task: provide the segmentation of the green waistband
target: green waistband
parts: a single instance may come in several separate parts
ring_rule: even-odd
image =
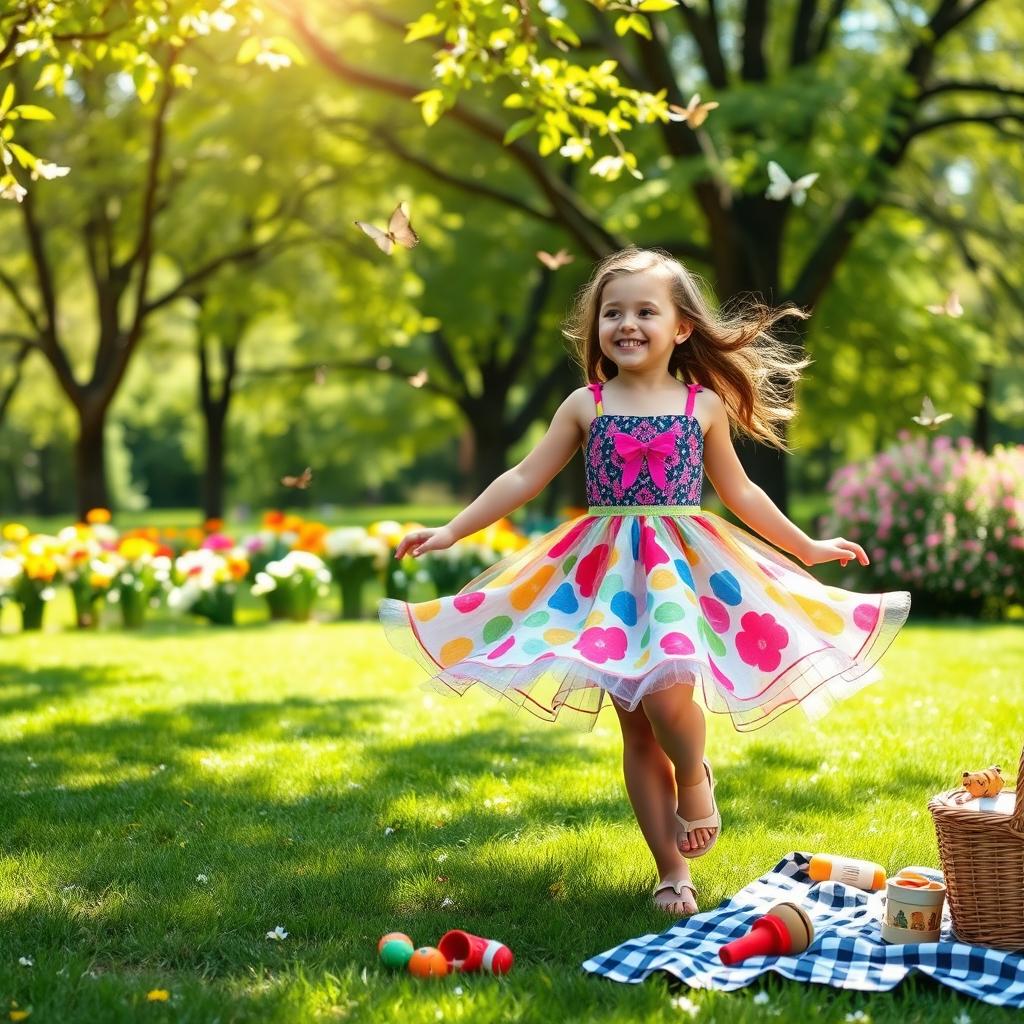
[[[620,515],[643,516],[663,516],[694,515],[702,513],[701,506],[670,506],[648,505],[636,505],[632,506],[591,506],[588,510],[589,516],[607,516]]]

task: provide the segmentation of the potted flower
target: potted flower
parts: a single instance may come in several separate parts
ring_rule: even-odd
[[[343,527],[332,531],[324,537],[325,551],[332,575],[339,585],[341,597],[341,617],[348,620],[359,619],[362,609],[362,597],[364,585],[386,567],[390,552],[388,545],[382,538],[371,536],[364,527]]]
[[[289,619],[293,621],[307,621],[310,617],[315,599],[318,595],[323,597],[329,592],[330,574],[322,559],[310,552],[296,550],[288,552],[283,558],[268,562],[265,571],[257,573],[251,592],[266,599],[272,619]]]
[[[211,535],[200,549],[186,552],[175,560],[173,577],[175,584],[168,593],[168,607],[175,611],[188,612],[205,617],[212,623],[220,625],[233,625],[238,582],[248,573],[249,563],[241,548],[232,547],[224,549],[217,538],[223,535]]]
[[[37,534],[27,536],[22,542],[19,549],[22,572],[13,587],[13,599],[20,606],[22,617],[22,629],[27,630],[41,630],[45,605],[56,595],[54,586],[59,574],[59,567],[56,557],[60,549],[60,544],[56,537]]]
[[[172,566],[171,560],[162,548],[149,537],[137,535],[123,537],[118,545],[116,554],[120,560],[117,576],[109,590],[108,599],[120,606],[123,625],[127,628],[138,628],[143,624],[147,608],[159,588],[169,581]]]

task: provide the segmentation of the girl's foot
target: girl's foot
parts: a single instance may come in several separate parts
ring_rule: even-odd
[[[689,877],[688,868],[683,869],[671,872],[657,884],[653,892],[653,900],[655,907],[668,913],[677,919],[690,916],[698,911],[696,900],[696,892]]]
[[[709,763],[705,758],[701,767],[703,778],[691,784],[677,784],[678,804],[676,819],[679,830],[677,834],[677,844],[680,851],[686,857],[691,858],[703,855],[713,846],[721,826],[721,821],[714,795],[714,777]]]

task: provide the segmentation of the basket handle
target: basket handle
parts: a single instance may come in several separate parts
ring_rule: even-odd
[[[1022,745],[1021,758],[1019,763],[1016,784],[1015,808],[1010,823],[1012,828],[1018,832],[1024,834],[1024,747]]]

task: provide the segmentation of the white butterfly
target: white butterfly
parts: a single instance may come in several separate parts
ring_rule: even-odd
[[[769,186],[765,194],[768,199],[782,201],[791,197],[794,205],[800,206],[805,202],[807,190],[812,186],[819,176],[817,172],[805,175],[793,181],[777,162],[769,161],[767,167],[770,180]]]
[[[386,254],[390,254],[396,243],[406,248],[412,248],[418,243],[419,239],[409,220],[408,207],[406,203],[400,202],[394,211],[389,221],[387,230],[383,230],[372,224],[362,221],[355,221],[356,225],[375,242],[378,247]]]
[[[934,315],[945,315],[954,318],[958,318],[962,316],[964,311],[959,299],[957,291],[953,290],[948,295],[943,304],[939,305],[926,305],[926,310]]]
[[[930,429],[934,429],[946,421],[952,418],[952,414],[948,413],[937,413],[933,403],[927,395],[923,398],[921,411],[919,415],[912,417],[913,421]]]

